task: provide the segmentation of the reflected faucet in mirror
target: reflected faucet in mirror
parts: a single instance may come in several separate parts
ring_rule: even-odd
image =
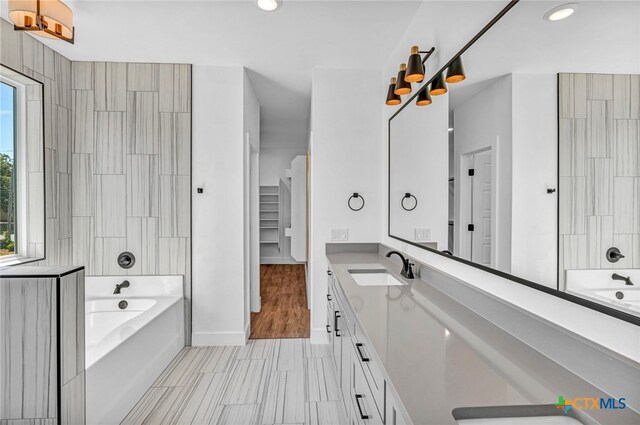
[[[634,285],[630,278],[631,277],[625,277],[616,273],[612,274],[612,279],[615,280],[620,280],[625,282],[625,285],[629,286],[633,286]]]
[[[400,274],[407,279],[413,279],[414,277],[413,269],[412,268],[415,264],[410,262],[409,259],[405,258],[400,252],[396,251],[389,251],[386,255],[387,258],[390,258],[393,254],[397,255],[401,258],[402,264],[402,268]]]
[[[122,283],[118,284],[115,285],[115,289],[113,293],[114,294],[120,294],[122,288],[127,288],[130,286],[130,282],[128,280],[124,280]]]

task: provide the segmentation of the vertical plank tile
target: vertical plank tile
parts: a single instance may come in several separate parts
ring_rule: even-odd
[[[72,209],[72,216],[93,216],[95,199],[94,194],[94,183],[93,158],[93,154],[72,154],[72,192],[73,196]]]
[[[94,246],[94,228],[93,217],[73,217],[72,221],[73,227],[73,238],[72,261],[73,265],[81,265],[85,266],[86,272],[89,276],[93,274],[93,269],[95,253]]]
[[[0,20],[0,59],[3,64],[13,69],[20,70],[23,68],[23,50],[22,46],[23,42],[23,33],[14,30],[13,26],[8,21]]]
[[[610,147],[613,137],[613,125],[612,102],[608,101],[589,101],[587,109],[587,157],[593,158],[596,157],[605,158],[610,155]]]
[[[135,265],[131,269],[127,270],[127,274],[132,275],[153,275],[157,274],[159,244],[158,233],[158,218],[130,217],[127,220],[127,249],[135,255],[137,260]]]
[[[127,155],[127,212],[128,216],[143,217],[158,217],[159,213],[159,193],[158,160],[158,155]]]
[[[104,111],[123,112],[127,110],[126,96],[127,92],[127,64],[114,62],[96,62],[94,65],[94,80],[95,102],[95,109],[99,111]]]
[[[127,130],[128,148],[127,153],[136,154],[158,154],[159,117],[158,106],[158,101],[159,97],[157,92],[129,92],[127,95]]]
[[[269,369],[267,365],[267,360],[259,359],[253,360],[238,360],[230,378],[229,383],[222,399],[222,404],[240,404],[244,405],[251,404],[255,404],[261,402],[265,391],[269,373]]]
[[[615,141],[614,145],[615,173],[616,176],[636,176],[640,175],[640,138],[638,120],[621,120],[615,120]]]
[[[95,275],[120,275],[122,270],[117,263],[117,258],[120,253],[126,250],[126,238],[108,238],[96,237],[94,251],[95,253],[93,270]]]
[[[95,175],[95,215],[96,237],[126,237],[126,175]]]
[[[613,75],[614,109],[614,119],[640,119],[640,75]]]
[[[613,76],[610,74],[587,74],[587,100],[613,100]]]
[[[141,63],[127,63],[127,91],[146,91],[150,92],[154,91],[158,92],[159,70],[159,64]]]
[[[306,399],[306,388],[303,370],[291,370],[289,371],[273,371],[271,377],[267,391],[268,397],[265,398],[264,409],[262,419],[262,424],[282,424],[305,423]]]
[[[58,188],[57,192],[58,196],[58,213],[57,217],[58,221],[58,237],[59,239],[72,237],[72,226],[71,222],[72,212],[71,185],[72,187],[71,174],[63,173],[58,173]]]
[[[637,221],[634,216],[634,204],[636,200],[634,194],[634,177],[615,177],[613,186],[614,192],[613,196],[615,201],[613,206],[614,220],[614,233],[621,234],[630,234],[634,232],[634,221]]]
[[[92,91],[82,90],[75,90],[73,94],[73,110],[74,148],[73,153],[94,153],[94,100]]]
[[[93,62],[72,62],[72,88],[75,90],[93,90]]]
[[[55,129],[57,133],[56,138],[57,157],[59,172],[66,173],[71,173],[72,133],[72,119],[70,111],[65,108],[60,106],[56,106],[56,122]]]
[[[125,113],[121,112],[95,112],[95,174],[124,174],[125,170],[124,160],[125,142]]]
[[[31,35],[25,34],[22,39],[23,57],[23,66],[31,70],[40,74],[44,74],[44,51],[43,44],[33,38]]]
[[[613,215],[613,182],[612,159],[595,158],[587,160],[587,211],[588,215]]]
[[[165,237],[190,237],[190,180],[189,176],[174,176],[160,175],[160,205],[159,209],[160,223],[160,236]]]
[[[176,64],[174,67],[174,99],[173,112],[191,112],[191,65],[181,64]]]
[[[184,271],[186,266],[188,249],[187,244],[188,239],[184,238],[169,238],[159,237],[159,262],[158,269],[160,274],[182,274]]]
[[[57,154],[55,149],[45,148],[45,161],[46,165],[45,170],[45,218],[54,218],[57,216],[58,206],[57,208],[58,200],[57,188],[58,182],[58,161],[56,161]]]
[[[159,112],[173,112],[174,90],[174,65],[170,64],[159,64]]]
[[[72,109],[71,68],[71,63],[68,59],[54,51],[54,64],[55,78],[57,93],[57,104],[68,109]]]
[[[582,234],[586,233],[586,218],[587,206],[586,201],[587,190],[585,177],[560,177],[559,200],[559,206],[561,211],[559,225],[559,230],[560,234]]]

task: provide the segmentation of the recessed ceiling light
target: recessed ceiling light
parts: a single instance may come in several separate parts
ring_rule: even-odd
[[[273,11],[277,9],[279,5],[277,0],[257,0],[257,4],[259,8],[265,11]]]
[[[578,7],[578,5],[574,3],[568,3],[556,7],[550,10],[544,15],[544,19],[550,21],[557,21],[565,19],[571,16],[575,12]]]

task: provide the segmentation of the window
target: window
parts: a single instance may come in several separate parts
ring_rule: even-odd
[[[44,259],[45,245],[44,142],[44,133],[43,84],[10,69],[0,65],[0,267]]]
[[[17,230],[17,207],[16,178],[17,178],[15,157],[16,151],[16,107],[17,91],[16,87],[4,82],[0,82],[0,257],[16,254]]]

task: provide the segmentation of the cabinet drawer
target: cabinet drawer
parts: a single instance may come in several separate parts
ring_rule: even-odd
[[[356,418],[362,425],[380,425],[383,423],[382,418],[373,395],[365,377],[363,370],[359,362],[356,360],[351,363],[353,370],[351,396],[351,400],[354,405]]]
[[[359,326],[355,326],[355,336],[353,340],[355,352],[355,361],[361,365],[375,401],[381,415],[384,413],[384,404],[385,382],[381,367],[374,359],[371,355],[374,349],[370,345],[369,340],[365,338]]]

